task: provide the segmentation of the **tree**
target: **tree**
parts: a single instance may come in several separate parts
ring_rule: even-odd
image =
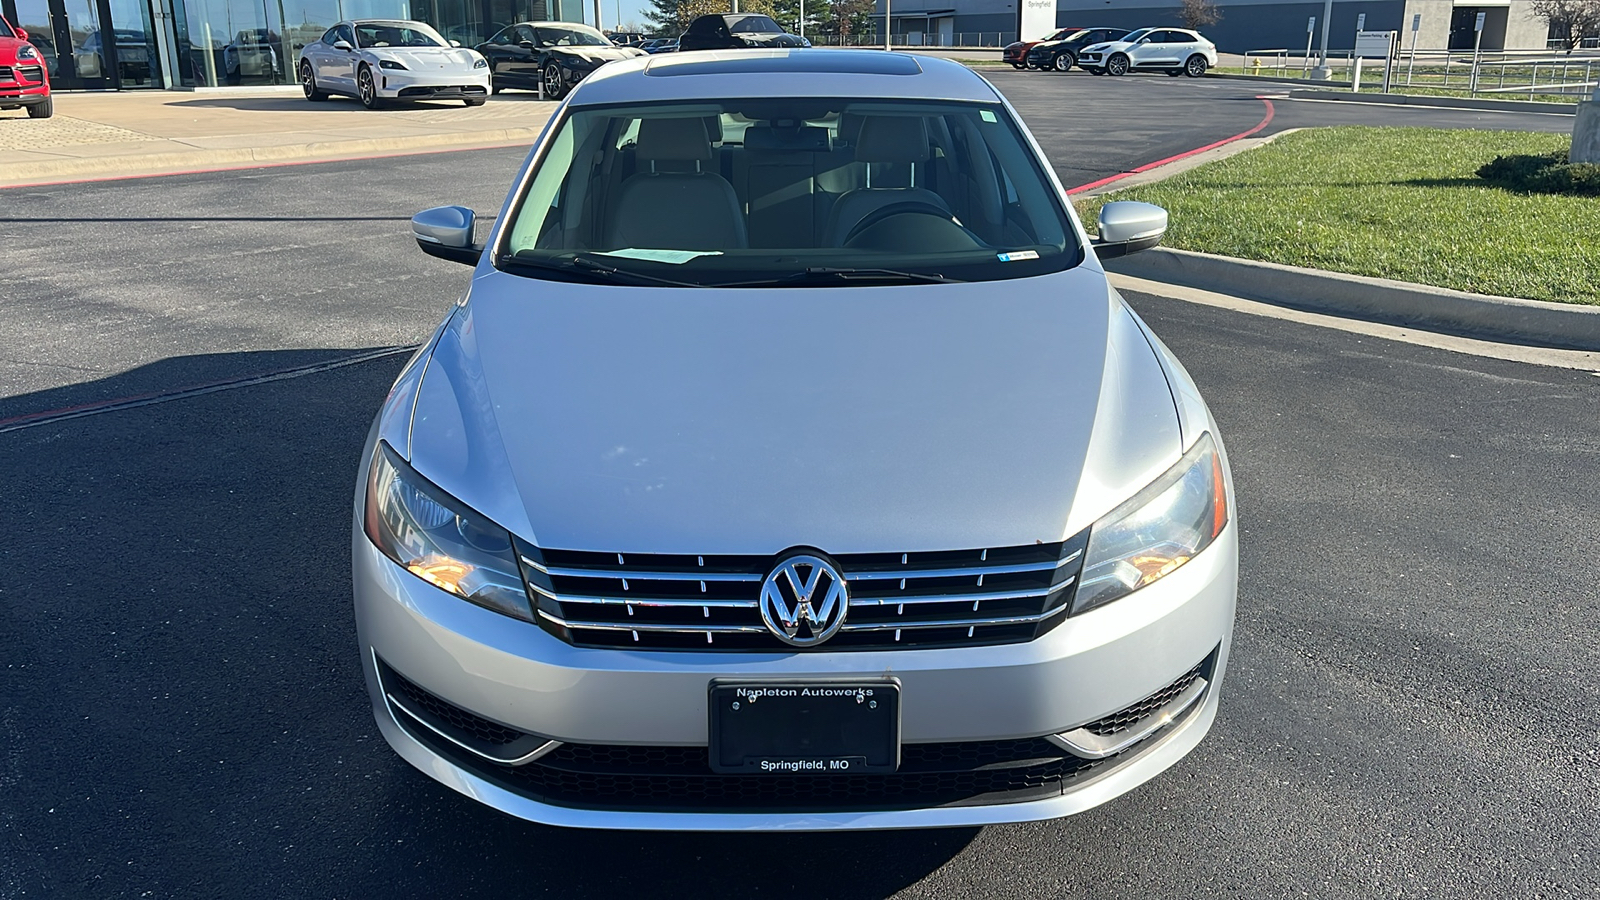
[[[874,0],[814,0],[815,12],[812,3],[808,3],[808,19],[816,23],[815,27],[819,33],[839,36],[841,45],[847,42],[848,37],[869,33],[873,28]]]
[[[1549,27],[1551,39],[1560,40],[1568,50],[1576,48],[1585,37],[1600,33],[1600,0],[1532,0],[1530,7],[1531,14],[1546,21]]]
[[[694,19],[702,15],[733,13],[732,0],[650,0],[651,7],[643,12],[658,33],[674,36],[681,34]],[[739,0],[738,12],[768,15],[787,29],[793,30],[798,22],[799,0]],[[815,18],[808,4],[807,14],[808,22]]]
[[[1210,0],[1182,0],[1179,16],[1185,27],[1191,30],[1197,30],[1202,27],[1214,24],[1222,19],[1222,11]]]

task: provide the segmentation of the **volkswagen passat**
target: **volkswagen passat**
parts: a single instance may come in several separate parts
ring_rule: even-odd
[[[469,209],[451,206],[419,213],[411,227],[424,251],[475,267],[467,292],[398,378],[369,435],[354,509],[354,590],[363,664],[381,732],[403,757],[441,783],[514,816],[558,825],[666,829],[821,829],[966,825],[1059,817],[1111,800],[1174,764],[1197,744],[1215,718],[1234,612],[1238,532],[1223,443],[1188,374],[1109,285],[1098,258],[1155,245],[1167,215],[1146,204],[1108,204],[1092,241],[1017,115],[987,82],[954,62],[864,51],[746,51],[650,57],[611,63],[580,84],[552,119],[481,244]]]

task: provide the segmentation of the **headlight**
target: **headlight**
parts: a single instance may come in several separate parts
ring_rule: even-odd
[[[381,69],[396,70],[405,70],[408,68],[398,61],[384,59],[379,61],[379,66]]]
[[[363,529],[379,550],[417,577],[441,589],[486,608],[527,621],[534,621],[509,532],[469,509],[421,477],[385,444],[380,443],[369,470]]]
[[[31,44],[23,43],[15,55],[18,60],[35,60],[39,58],[35,49]]]
[[[1228,500],[1221,465],[1212,437],[1207,432],[1178,463],[1150,485],[1092,525],[1079,587],[1072,606],[1074,615],[1114,601],[1173,572],[1207,547],[1221,533],[1229,518]]]
[[[484,69],[488,67],[486,59],[482,57],[479,57],[474,60],[473,65],[473,69]]]

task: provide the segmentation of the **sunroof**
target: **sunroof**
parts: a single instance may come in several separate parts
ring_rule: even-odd
[[[779,55],[741,51],[725,51],[725,55],[712,59],[652,58],[644,74],[658,77],[691,75],[742,74],[823,73],[873,75],[917,75],[923,72],[914,58],[905,55],[878,51],[849,51],[802,49]]]

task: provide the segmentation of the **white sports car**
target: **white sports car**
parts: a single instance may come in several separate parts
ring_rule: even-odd
[[[458,41],[447,41],[430,26],[422,22],[399,20],[361,20],[340,22],[302,49],[296,69],[307,100],[320,101],[335,93],[356,97],[369,109],[379,107],[389,98],[410,100],[461,99],[469,106],[484,105],[489,95],[490,73],[486,59],[474,50],[462,48]]]

